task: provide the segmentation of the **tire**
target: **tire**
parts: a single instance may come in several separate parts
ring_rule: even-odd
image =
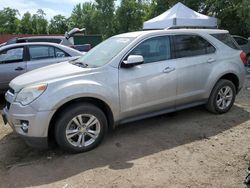
[[[234,84],[229,80],[224,79],[220,79],[216,84],[211,93],[208,101],[206,105],[207,110],[210,112],[217,114],[222,114],[227,112],[230,110],[234,103],[236,95],[236,88]],[[228,94],[229,95],[224,94],[228,91],[226,89],[229,89]],[[225,102],[222,101],[224,100]]]
[[[77,104],[71,105],[61,112],[60,116],[55,125],[55,135],[56,141],[60,148],[68,152],[75,153],[79,153],[89,151],[95,148],[100,144],[104,137],[107,132],[108,128],[107,119],[103,111],[94,105],[87,103]]]

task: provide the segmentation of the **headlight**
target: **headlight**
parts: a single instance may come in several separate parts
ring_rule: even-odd
[[[40,85],[35,85],[29,86],[24,88],[18,93],[16,98],[15,101],[21,103],[23,105],[27,105],[34,101],[36,99],[40,96],[41,96],[43,92],[47,89],[47,84],[38,84]]]

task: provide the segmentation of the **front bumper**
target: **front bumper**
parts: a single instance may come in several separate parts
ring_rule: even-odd
[[[13,130],[15,132],[23,138],[26,142],[30,146],[43,149],[48,147],[48,130],[51,117],[52,119],[53,111],[38,111],[33,108],[29,105],[25,106],[22,106],[21,104],[13,102],[11,103],[10,101],[10,105],[5,107],[3,110],[2,114],[4,122],[9,124]],[[24,122],[28,123],[28,127],[26,131],[24,130],[22,126],[22,122]],[[6,100],[8,100],[7,97]]]

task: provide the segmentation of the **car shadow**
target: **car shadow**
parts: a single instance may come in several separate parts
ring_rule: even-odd
[[[72,155],[56,149],[45,151],[37,151],[26,146],[23,141],[12,133],[7,135],[0,140],[0,148],[1,150],[0,159],[4,169],[8,172],[8,183],[11,183],[11,187],[24,187],[44,185],[59,181],[71,177],[88,170],[106,166],[114,170],[125,169],[133,167],[133,160],[138,159],[196,141],[203,140],[219,134],[241,124],[242,123],[248,121],[250,117],[249,113],[240,107],[234,106],[231,111],[226,114],[220,115],[209,114],[203,107],[198,107],[166,115],[164,115],[119,126],[114,131],[110,132],[105,140],[98,148],[86,153]],[[24,173],[27,179],[22,176]]]

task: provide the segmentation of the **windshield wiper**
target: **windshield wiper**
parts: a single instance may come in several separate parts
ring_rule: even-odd
[[[88,64],[81,62],[75,61],[73,64],[77,66],[85,68],[89,66]]]

